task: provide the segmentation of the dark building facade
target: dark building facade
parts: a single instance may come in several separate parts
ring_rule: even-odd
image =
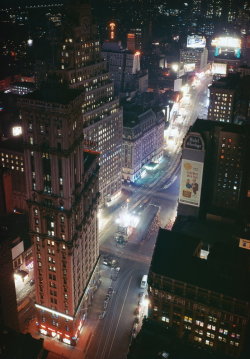
[[[149,298],[151,305],[150,318],[165,323],[166,327],[175,329],[176,335],[204,348],[208,348],[222,355],[238,358],[246,345],[249,326],[250,312],[250,296],[248,283],[249,279],[246,269],[249,262],[249,251],[238,247],[237,241],[226,244],[217,243],[211,249],[207,259],[200,258],[202,244],[199,239],[175,232],[174,233],[160,228],[150,268],[148,281],[149,287]]]
[[[19,327],[17,307],[16,295],[14,279],[14,274],[12,260],[12,255],[11,248],[12,244],[8,227],[6,225],[6,218],[0,216],[0,263],[1,267],[0,278],[0,328],[1,332],[5,326],[15,331],[19,331]]]

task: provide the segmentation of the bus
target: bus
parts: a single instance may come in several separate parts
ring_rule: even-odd
[[[141,283],[140,287],[144,289],[145,288],[147,288],[147,283],[148,275],[143,275],[141,282]]]

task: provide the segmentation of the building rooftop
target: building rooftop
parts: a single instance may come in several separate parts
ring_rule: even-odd
[[[38,339],[34,339],[29,333],[25,334],[15,332],[9,329],[3,329],[0,331],[1,343],[0,347],[2,356],[0,357],[6,358],[33,359],[45,357],[41,355],[44,353],[43,344],[43,338]]]
[[[197,238],[199,240],[204,244],[210,246],[219,241],[224,242],[234,241],[235,236],[239,231],[239,226],[233,223],[226,222],[228,223],[198,219],[194,217],[182,216],[178,215],[173,226],[172,230],[181,234],[187,235],[193,238]]]
[[[20,134],[20,136],[17,136],[11,137],[7,139],[0,141],[0,149],[13,151],[18,152],[22,152],[23,154],[23,138]]]
[[[238,69],[249,69],[250,71],[250,66],[246,64],[243,64],[239,66]]]
[[[231,123],[225,123],[217,121],[199,119],[198,118],[192,126],[191,129],[192,132],[200,132],[200,133],[209,131],[209,132],[214,130],[215,128],[219,128],[223,131],[228,132],[240,133],[244,133],[249,126],[240,125]]]
[[[212,83],[212,85],[208,88],[211,89],[217,89],[221,88],[230,90],[234,90],[239,85],[240,79],[240,74],[238,73],[236,74],[231,74],[226,77],[223,77],[216,81]]]
[[[23,214],[11,213],[13,214],[3,215],[5,216],[0,216],[0,240],[6,240],[13,241],[17,238],[20,237],[24,242],[25,248],[29,247],[30,243],[30,241],[28,233],[28,220],[27,215]]]
[[[236,298],[250,300],[250,289],[248,284],[250,279],[248,270],[249,266],[250,253],[247,249],[238,248],[238,241],[227,243],[217,242],[211,248],[207,260],[199,258],[198,253],[202,243],[199,239],[180,232],[170,231],[164,229],[160,229],[158,235],[150,269],[152,272],[178,280],[203,288],[227,295]]]
[[[56,103],[64,105],[66,105],[82,94],[84,92],[83,90],[75,89],[71,89],[61,86],[51,86],[49,87],[45,87],[24,96],[22,97],[30,99],[47,102]]]

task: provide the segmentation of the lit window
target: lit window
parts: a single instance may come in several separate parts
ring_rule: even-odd
[[[200,342],[202,341],[202,338],[195,336],[194,335],[194,340]]]
[[[162,320],[163,321],[169,323],[169,318],[168,317],[164,317],[163,315]]]
[[[184,316],[184,321],[187,322],[192,323],[192,318],[187,316]]]
[[[212,342],[208,340],[206,340],[205,343],[206,345],[213,346],[213,342]]]
[[[196,321],[196,325],[198,325],[202,327],[204,326],[204,322],[197,320]]]
[[[198,335],[203,335],[203,330],[199,329],[195,329],[195,333],[200,334]]]

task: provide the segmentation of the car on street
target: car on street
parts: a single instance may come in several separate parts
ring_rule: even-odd
[[[109,287],[108,290],[108,295],[112,295],[114,293],[114,289],[111,287]]]
[[[135,338],[137,334],[136,328],[133,328],[132,331],[132,337]]]
[[[103,262],[102,263],[107,266],[114,267],[116,267],[118,264],[118,260],[116,259],[112,256],[106,256],[103,258]]]
[[[134,324],[139,324],[139,317],[136,316],[134,320]]]
[[[140,313],[139,308],[140,307],[136,307],[134,313],[136,316],[139,315],[139,311]]]
[[[99,318],[100,320],[104,318],[106,314],[106,311],[103,311],[99,316]]]

